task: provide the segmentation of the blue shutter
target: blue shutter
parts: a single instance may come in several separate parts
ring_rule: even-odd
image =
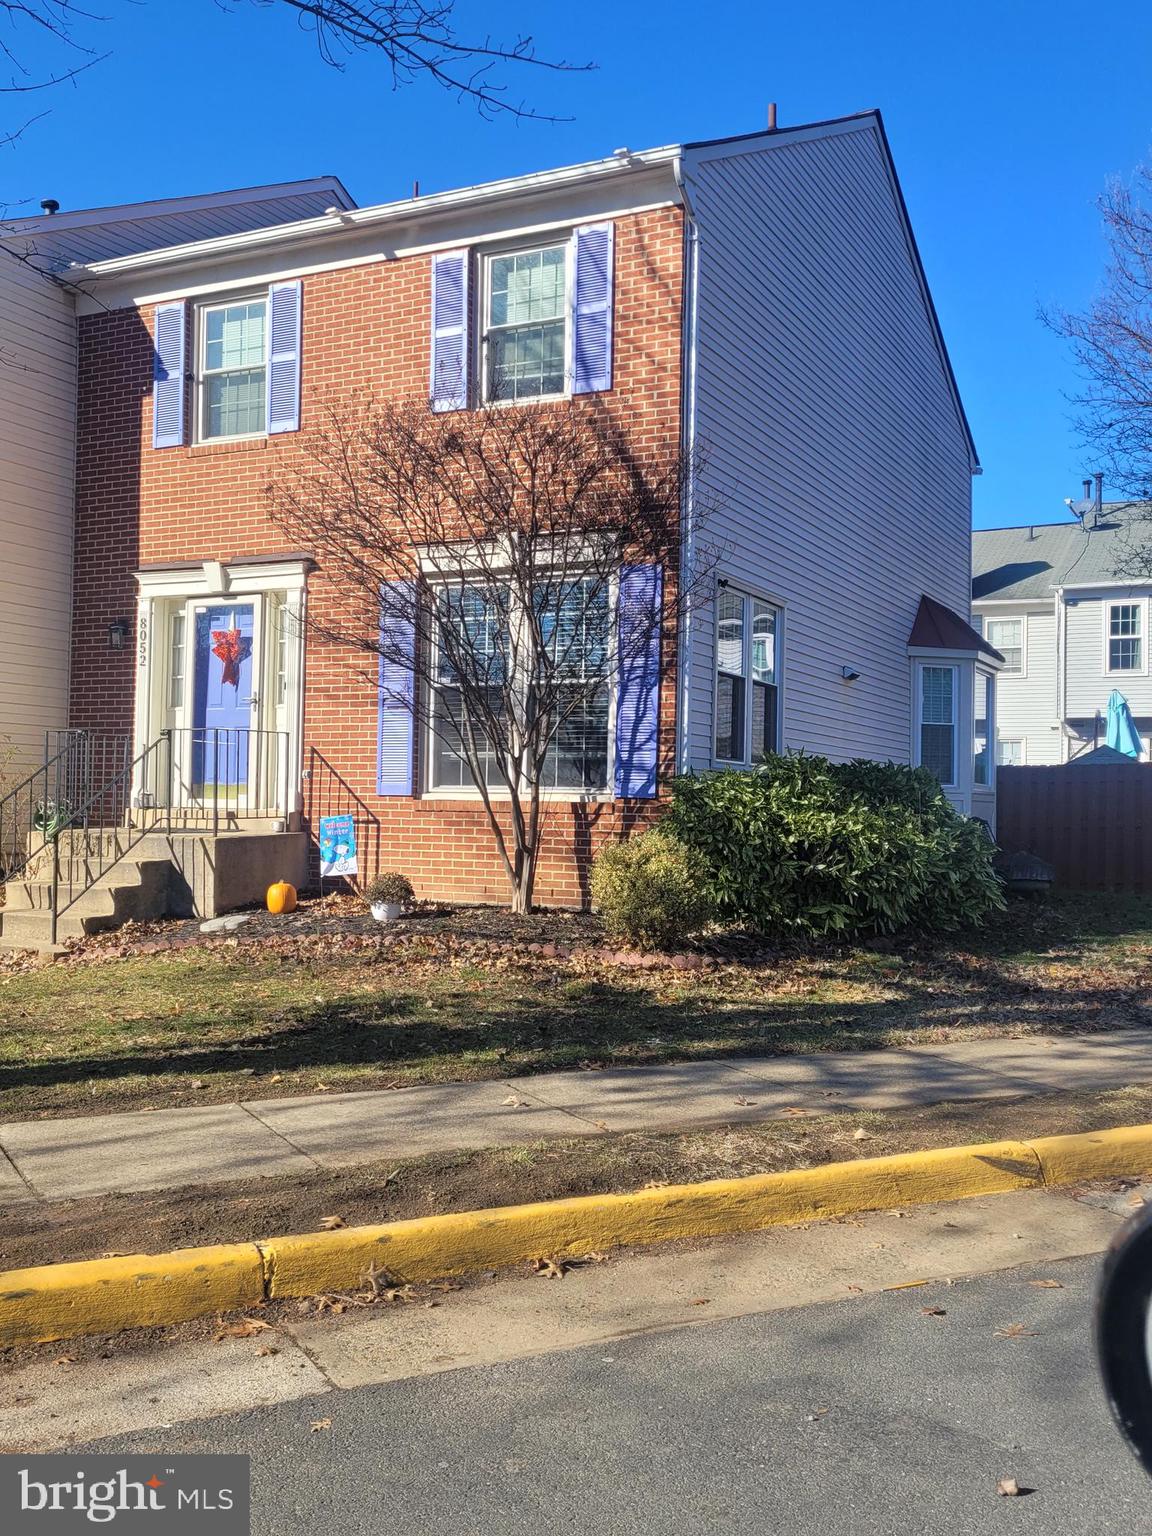
[[[274,434],[300,430],[302,283],[297,280],[273,284],[269,291],[269,344],[267,386],[268,392],[268,432]]]
[[[575,276],[573,288],[573,392],[578,394],[612,389],[613,299],[613,223],[604,223],[580,227],[574,232]]]
[[[157,449],[183,445],[185,435],[185,387],[186,305],[184,300],[156,305],[154,316],[153,409],[153,446]]]
[[[415,683],[414,623],[401,613],[381,611],[381,645],[387,645],[389,654],[380,656],[377,764],[377,793],[382,796],[410,796],[413,791],[413,704]],[[411,600],[414,589],[410,583],[389,583],[395,592],[397,607]]]
[[[618,684],[616,714],[615,792],[616,797],[655,798],[659,736],[661,610],[662,606],[662,569],[656,564],[624,566],[619,577],[618,624]]]
[[[432,281],[431,394],[432,408],[437,411],[452,411],[467,408],[469,394],[468,341],[468,251],[453,251],[435,254],[432,261]]]

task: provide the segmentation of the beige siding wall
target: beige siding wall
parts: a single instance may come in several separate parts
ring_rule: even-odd
[[[861,755],[907,762],[913,741],[907,640],[922,593],[929,593],[966,618],[970,607],[970,457],[878,132],[868,122],[846,130],[735,153],[704,147],[686,156],[687,188],[699,226],[696,432],[708,458],[706,480],[723,505],[708,535],[723,546],[719,575],[784,607],[783,744],[840,759]],[[687,703],[687,760],[699,771],[712,765],[716,613],[710,600],[697,608],[690,637],[691,680]],[[842,679],[845,664],[860,671],[858,682]]]
[[[76,329],[72,301],[64,291],[0,250],[0,779],[42,751],[43,731],[67,724],[75,413]]]

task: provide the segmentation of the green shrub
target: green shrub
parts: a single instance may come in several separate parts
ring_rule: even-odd
[[[592,870],[591,889],[594,908],[601,912],[610,933],[634,944],[664,948],[675,947],[713,920],[716,906],[708,882],[706,865],[701,856],[656,828],[621,842],[607,844],[597,856]]]
[[[861,760],[839,765],[815,756],[776,756],[754,771],[733,770],[675,781],[671,813],[663,826],[704,860],[721,917],[775,937],[846,938],[911,929],[947,931],[978,922],[1004,903],[991,863],[993,849],[982,826],[957,814],[926,770]]]

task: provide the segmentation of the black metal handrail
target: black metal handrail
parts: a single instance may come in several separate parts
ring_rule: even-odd
[[[29,864],[45,850],[52,834],[74,824],[78,804],[89,794],[98,757],[104,770],[119,755],[126,758],[130,745],[126,737],[94,737],[87,733],[69,731],[46,734],[44,763],[0,798],[0,884],[19,878]]]

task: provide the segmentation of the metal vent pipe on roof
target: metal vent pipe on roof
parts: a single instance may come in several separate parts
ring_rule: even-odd
[[[51,216],[55,214],[59,211],[60,207],[59,201],[53,198],[46,198],[40,201],[40,206],[44,214]]]
[[[768,131],[776,131],[777,127],[777,102],[770,102],[768,106],[767,123]]]

